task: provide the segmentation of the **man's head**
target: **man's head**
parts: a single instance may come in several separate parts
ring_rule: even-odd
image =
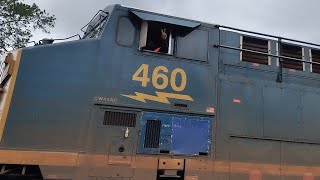
[[[166,28],[162,29],[161,30],[161,39],[166,40],[167,38]]]

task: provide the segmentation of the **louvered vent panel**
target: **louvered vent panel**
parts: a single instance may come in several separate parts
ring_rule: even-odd
[[[268,53],[268,41],[266,40],[250,37],[243,36],[243,41],[242,48],[244,49],[256,51],[263,53]],[[256,53],[246,52],[248,51],[243,51],[242,54],[242,60],[245,61],[255,63],[268,65],[268,56],[266,55]]]
[[[313,62],[317,62],[320,63],[320,50],[318,50],[312,49],[311,52],[312,56],[312,60]],[[316,64],[313,64],[312,67],[312,72],[316,73],[320,73],[320,65]]]
[[[144,142],[144,148],[159,148],[160,139],[161,125],[161,121],[159,120],[147,120],[146,127],[145,137]]]
[[[302,47],[298,46],[290,45],[286,44],[282,44],[282,50],[281,48],[282,56],[294,58],[303,60],[302,59]],[[286,68],[298,70],[303,71],[303,63],[298,61],[293,60],[284,58],[283,61],[283,67]]]
[[[106,111],[105,114],[103,125],[118,126],[131,127],[135,127],[136,121],[136,114],[134,113],[116,112],[114,111]]]

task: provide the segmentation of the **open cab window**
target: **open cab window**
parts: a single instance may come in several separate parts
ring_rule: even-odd
[[[188,20],[166,16],[164,15],[160,15],[153,13],[146,12],[135,10],[131,10],[131,13],[133,16],[134,21],[138,22],[139,26],[141,25],[139,50],[146,51],[150,52],[168,54],[166,55],[171,55],[175,54],[175,45],[178,37],[184,37],[193,31],[196,27],[200,26],[200,23]]]
[[[140,50],[150,51],[153,52],[158,53],[173,54],[174,41],[174,37],[172,31],[172,29],[168,24],[156,22],[143,22],[141,27],[140,42]]]

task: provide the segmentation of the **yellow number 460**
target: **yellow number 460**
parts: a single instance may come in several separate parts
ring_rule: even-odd
[[[167,88],[169,81],[167,74],[169,71],[167,67],[163,66],[158,66],[153,70],[151,80],[152,78],[152,84],[156,89],[160,89],[161,90]],[[170,78],[170,84],[173,90],[178,92],[182,91],[186,88],[187,80],[187,76],[184,70],[179,68],[177,68],[172,71]],[[143,87],[147,87],[147,85],[150,81],[149,74],[149,65],[147,64],[142,64],[137,71],[133,74],[132,79],[132,80],[136,81],[140,81]],[[176,78],[179,73],[181,77],[181,82],[179,86],[178,86],[176,82]],[[163,79],[161,83],[158,83],[159,79]]]

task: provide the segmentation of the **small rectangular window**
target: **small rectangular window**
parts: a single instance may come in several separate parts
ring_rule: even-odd
[[[120,17],[118,23],[117,34],[117,38],[116,40],[119,45],[128,47],[132,45],[134,41],[135,29],[135,28],[129,18],[125,17]]]
[[[312,62],[315,62],[320,63],[320,50],[317,50],[313,49],[311,50]],[[316,73],[320,73],[320,65],[316,64],[312,64],[312,72]]]
[[[287,57],[295,58],[297,59],[301,59],[302,61],[302,47],[298,46],[291,45],[287,44],[282,44],[281,47],[281,55]],[[284,58],[283,61],[283,67],[285,68],[297,70],[303,71],[304,70],[303,66],[303,62],[293,60]]]
[[[268,53],[269,51],[269,42],[266,40],[255,38],[254,37],[242,36],[242,40],[241,47],[243,49],[251,50],[263,53]],[[256,53],[244,51],[242,51],[241,60],[243,61],[261,64],[267,65],[271,64],[269,62],[269,58],[267,55],[263,54]]]

